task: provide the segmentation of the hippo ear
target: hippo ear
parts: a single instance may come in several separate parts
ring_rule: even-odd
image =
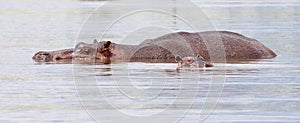
[[[113,46],[112,45],[111,41],[106,41],[104,44],[104,48],[108,48]]]
[[[178,62],[182,61],[182,58],[180,56],[176,56],[175,59],[176,62]]]
[[[97,38],[96,40],[95,38],[93,43],[95,44],[98,44]]]

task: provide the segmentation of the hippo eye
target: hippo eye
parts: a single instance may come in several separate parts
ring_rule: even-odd
[[[82,52],[82,53],[87,55],[91,53],[91,51],[86,49],[84,49],[80,51]]]

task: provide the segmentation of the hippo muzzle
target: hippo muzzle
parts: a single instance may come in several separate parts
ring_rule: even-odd
[[[40,51],[35,54],[32,58],[35,62],[50,62],[63,59],[72,59],[73,57],[73,49],[66,49],[64,50],[53,51],[49,52],[45,51]]]
[[[37,52],[32,58],[34,61],[39,62],[48,62],[52,60],[53,58],[52,54],[49,52],[43,51],[39,51],[41,52]]]

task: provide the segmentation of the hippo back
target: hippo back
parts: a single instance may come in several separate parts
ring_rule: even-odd
[[[168,57],[176,58],[174,56],[178,55],[185,56],[194,55],[198,55],[202,56],[206,60],[211,60],[209,52],[217,52],[215,48],[209,48],[208,50],[206,43],[212,41],[221,40],[218,45],[222,45],[227,60],[239,60],[260,59],[264,59],[273,58],[277,55],[270,49],[255,39],[249,38],[237,33],[226,31],[208,31],[206,32],[192,33],[184,32],[180,32],[168,34],[157,38],[152,40],[148,40],[142,43],[141,46],[154,45],[161,47],[162,51],[159,51],[163,54],[167,54],[166,52],[172,53],[172,55],[168,55]],[[150,51],[141,51],[144,52],[152,52]]]

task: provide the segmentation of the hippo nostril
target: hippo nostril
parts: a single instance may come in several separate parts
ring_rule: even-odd
[[[63,58],[58,55],[55,55],[53,58],[53,60],[59,60]]]

